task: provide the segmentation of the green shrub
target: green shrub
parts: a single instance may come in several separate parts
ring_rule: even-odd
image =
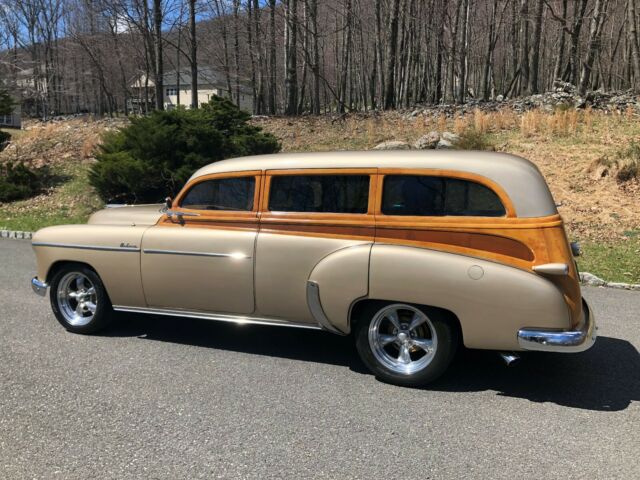
[[[132,119],[131,124],[117,132],[106,135],[97,158],[97,162],[92,168],[89,175],[90,182],[104,200],[123,202],[158,202],[168,195],[173,195],[197,169],[207,164],[227,158],[248,155],[274,153],[280,151],[280,144],[273,135],[261,132],[261,128],[247,124],[251,115],[239,109],[230,100],[215,97],[200,109],[188,110],[180,108],[170,111],[157,111],[146,117]]]
[[[7,143],[10,139],[11,135],[7,132],[0,130],[0,152],[6,147]]]
[[[39,174],[31,170],[23,163],[13,164],[10,163],[0,169],[0,202],[7,202],[27,198],[34,195],[40,190],[41,184],[41,179]]]

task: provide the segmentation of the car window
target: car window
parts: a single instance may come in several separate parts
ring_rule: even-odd
[[[384,181],[382,205],[382,213],[386,215],[419,216],[479,216],[496,217],[505,215],[505,209],[498,197],[492,190],[478,183],[466,180],[444,177],[401,175],[391,175],[385,177]]]
[[[192,187],[187,193],[181,203],[181,207],[190,209],[209,210],[251,211],[253,208],[255,184],[255,177],[239,177],[233,178],[214,179],[201,182]]]
[[[369,175],[279,175],[272,177],[269,202],[269,210],[273,211],[292,212],[356,213],[363,214],[368,211]]]

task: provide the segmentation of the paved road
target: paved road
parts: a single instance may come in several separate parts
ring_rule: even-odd
[[[591,351],[575,355],[529,354],[519,366],[507,369],[492,352],[462,351],[449,374],[430,389],[414,390],[382,384],[364,370],[349,340],[325,333],[272,327],[245,327],[201,321],[137,316],[122,317],[105,336],[80,336],[66,333],[50,314],[48,301],[32,294],[28,284],[35,267],[28,241],[0,240],[0,478],[101,478],[511,478],[640,478],[640,293],[590,288],[585,293],[600,322],[600,339]]]

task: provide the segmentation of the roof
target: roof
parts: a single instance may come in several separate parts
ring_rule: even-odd
[[[223,73],[211,67],[199,67],[198,70],[197,80],[199,85],[212,85],[220,89],[227,90],[227,84]],[[177,86],[178,72],[181,86],[189,87],[191,83],[192,77],[190,69],[182,69],[178,71],[176,70],[166,72],[163,76],[163,81],[164,87],[171,86]],[[252,90],[245,85],[240,84],[240,91],[246,94]],[[232,85],[232,89],[235,85],[235,80]]]
[[[499,184],[505,191],[513,203],[518,217],[540,217],[552,215],[557,213],[556,205],[545,181],[537,167],[529,161],[521,157],[504,153],[473,151],[439,150],[428,150],[424,151],[369,151],[305,153],[290,153],[245,157],[220,161],[203,167],[193,174],[192,179],[204,175],[219,173],[255,170],[272,170],[308,168],[397,168],[420,169],[442,169],[473,173],[482,176]]]

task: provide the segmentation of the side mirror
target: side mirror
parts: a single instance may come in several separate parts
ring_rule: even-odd
[[[169,209],[172,207],[173,201],[171,197],[166,197],[165,200],[165,206],[168,210]]]

